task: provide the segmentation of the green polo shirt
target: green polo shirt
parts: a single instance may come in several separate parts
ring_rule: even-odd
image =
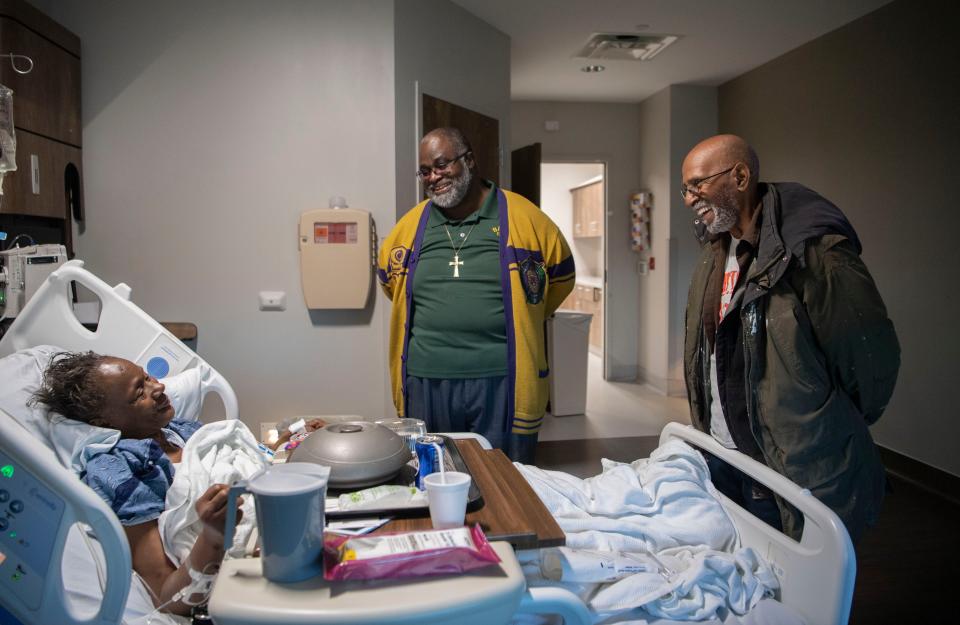
[[[476,212],[459,222],[450,221],[432,204],[413,280],[413,304],[407,364],[407,374],[427,378],[471,378],[507,375],[507,351],[505,318],[500,279],[499,232],[499,214],[496,185],[485,180],[491,190],[486,201]],[[453,266],[455,250],[461,264]]]

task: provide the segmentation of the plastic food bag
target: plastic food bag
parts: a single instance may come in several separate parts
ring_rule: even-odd
[[[4,174],[17,170],[16,157],[16,141],[13,120],[13,106],[12,99],[13,91],[4,85],[0,85],[0,195],[2,195],[2,185]]]
[[[326,533],[324,541],[324,578],[329,580],[387,579],[463,573],[501,562],[478,525],[471,528],[465,527],[443,530],[397,533],[372,536],[353,537]]]
[[[421,506],[425,506],[427,502],[426,493],[412,486],[390,485],[381,485],[374,487],[340,495],[338,499],[339,510],[346,511]]]

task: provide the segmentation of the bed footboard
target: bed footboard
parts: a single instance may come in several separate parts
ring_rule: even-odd
[[[799,510],[804,516],[804,530],[799,542],[774,529],[725,497],[722,503],[737,525],[742,545],[752,547],[772,565],[781,583],[780,601],[803,617],[809,625],[845,625],[848,621],[852,599],[856,569],[855,556],[852,543],[842,522],[836,514],[811,494],[780,474],[739,452],[725,448],[708,435],[688,425],[670,423],[661,431],[660,444],[674,438],[683,440],[718,457],[768,487]]]

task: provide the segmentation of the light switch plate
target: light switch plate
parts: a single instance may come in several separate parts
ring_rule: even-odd
[[[282,311],[286,309],[286,293],[282,291],[261,291],[259,294],[259,309],[263,311],[271,310],[278,311]]]

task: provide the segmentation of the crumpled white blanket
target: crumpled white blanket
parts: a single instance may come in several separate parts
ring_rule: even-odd
[[[532,466],[516,465],[566,533],[566,548],[519,553],[530,585],[560,585],[578,594],[595,613],[597,622],[638,607],[653,616],[683,621],[725,617],[728,610],[741,616],[778,587],[778,581],[769,566],[750,548],[740,548],[736,527],[718,500],[705,461],[696,449],[675,439],[654,450],[650,457],[627,464],[603,459],[603,473],[585,480],[560,472],[542,470]],[[618,565],[625,568],[620,575],[615,570]]]
[[[204,425],[190,437],[182,451],[181,463],[176,468],[173,482],[166,495],[166,508],[159,518],[159,528],[165,552],[174,564],[179,565],[189,554],[202,528],[202,524],[195,510],[195,501],[212,485],[218,483],[230,484],[239,479],[246,479],[268,465],[251,431],[240,420],[225,420]],[[237,527],[233,545],[226,553],[231,556],[242,555],[244,547],[256,523],[253,497],[246,496],[242,505],[243,517]]]

